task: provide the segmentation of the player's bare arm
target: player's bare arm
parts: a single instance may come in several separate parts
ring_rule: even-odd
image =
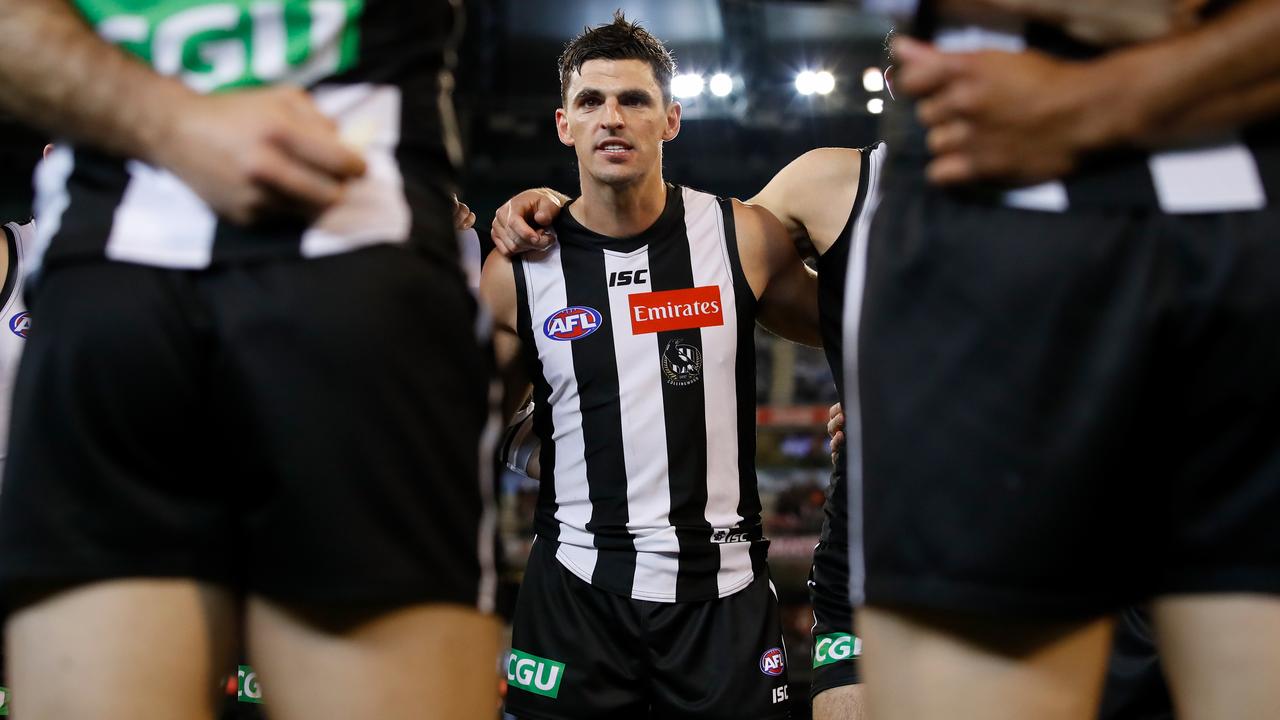
[[[1273,39],[1280,30],[1280,4],[1264,0],[1248,0],[1191,32],[1110,53],[1097,61],[1082,63],[1060,61],[1038,53],[941,53],[922,43],[900,37],[894,49],[902,63],[895,83],[901,91],[924,98],[917,108],[922,122],[930,127],[929,145],[936,158],[927,171],[934,182],[947,183],[992,179],[1018,183],[1049,179],[1071,171],[1088,152],[1119,145],[1155,145],[1239,125],[1280,113],[1280,48]]]
[[[530,384],[521,356],[521,343],[517,330],[517,293],[511,260],[495,250],[484,263],[481,279],[480,296],[493,317],[493,339],[495,356],[498,372],[504,386],[503,418],[511,418],[528,398]]]
[[[89,143],[117,155],[137,158],[175,172],[223,217],[243,223],[283,212],[313,216],[341,199],[345,182],[364,173],[364,159],[340,142],[333,124],[318,111],[301,89],[283,87],[207,96],[198,95],[174,79],[162,77],[96,35],[64,0],[0,0],[0,83],[7,89],[1,102],[20,119],[53,133]]]
[[[763,207],[781,221],[791,237],[806,236],[819,253],[825,253],[837,240],[847,221],[858,191],[861,155],[860,150],[845,148],[821,148],[806,152],[779,171],[760,192],[746,203]]]
[[[748,282],[759,301],[758,323],[771,332],[794,342],[817,347],[822,345],[819,329],[817,275],[802,262],[783,224],[764,208],[745,204],[734,200],[734,221],[742,267]]]
[[[1196,23],[1197,13],[1208,0],[1127,0],[1121,3],[1110,0],[946,0],[942,5],[943,12],[965,16],[995,12],[1012,14],[1058,25],[1070,34],[1087,42],[1106,45],[1149,40],[1188,28]]]

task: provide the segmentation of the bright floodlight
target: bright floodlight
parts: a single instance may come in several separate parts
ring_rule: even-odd
[[[710,78],[709,87],[712,94],[718,97],[724,97],[732,93],[733,81],[732,77],[725,73],[716,73]]]
[[[814,90],[820,95],[828,95],[835,89],[835,79],[831,72],[825,71],[816,72],[815,79]]]
[[[867,110],[872,114],[882,114],[884,107],[884,100],[881,98],[873,98],[867,101]]]
[[[816,92],[817,80],[817,74],[808,70],[799,73],[795,79],[795,86],[798,93],[805,96],[811,95]]]
[[[672,95],[677,98],[691,98],[701,94],[704,88],[704,80],[701,75],[693,73],[687,73],[675,76],[672,80],[671,85]]]
[[[877,67],[870,67],[865,70],[862,77],[862,82],[864,87],[867,92],[876,93],[885,90],[885,82],[883,72]]]

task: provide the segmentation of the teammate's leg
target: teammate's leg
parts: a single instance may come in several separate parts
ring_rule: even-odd
[[[925,614],[870,607],[858,610],[857,623],[867,650],[862,665],[867,687],[868,715],[879,720],[895,720],[899,718],[948,718],[952,720],[1022,720],[1083,720],[1096,717],[1113,623],[1108,619],[1071,623],[1032,623],[999,617],[965,618],[952,614]]]
[[[1225,718],[1248,720],[1280,717],[1280,684],[1274,681],[1280,664],[1280,596],[1233,594],[1168,596],[1154,601],[1153,612],[1161,659],[1170,682],[1179,719],[1202,720]]]
[[[91,717],[106,720],[212,720],[222,695],[217,679],[232,662],[236,627],[236,605],[227,590],[182,579],[128,579],[91,583],[48,595],[11,613],[6,628],[10,688],[21,688],[14,697],[15,712],[30,720],[54,720]]]
[[[812,701],[812,715],[815,720],[858,720],[864,716],[865,696],[863,683],[830,688],[815,695]]]
[[[264,687],[264,698],[274,718],[298,720],[320,717],[368,717],[383,720],[438,718],[442,720],[491,720],[499,707],[497,690],[498,628],[495,618],[464,606],[441,604],[407,606],[380,614],[359,616],[303,612],[259,598],[249,600],[247,622],[251,659]]]

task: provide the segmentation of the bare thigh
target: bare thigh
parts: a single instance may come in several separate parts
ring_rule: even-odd
[[[212,720],[223,694],[217,680],[232,665],[237,626],[235,601],[227,591],[186,579],[121,579],[82,585],[48,595],[12,613],[6,624],[6,653],[14,713],[25,720],[61,720],[90,717],[105,720]]]
[[[1280,597],[1264,595],[1235,594],[1231,595],[1190,595],[1165,597],[1153,602],[1153,615],[1161,660],[1170,683],[1179,718],[1190,720],[1273,720],[1280,715]]]
[[[812,712],[813,720],[864,720],[864,687],[861,683],[831,688],[820,693],[812,699]]]
[[[276,720],[317,720],[323,718],[367,717],[388,720],[435,718],[443,720],[492,720],[498,709],[498,627],[496,619],[464,606],[437,604],[409,606],[353,620],[284,606],[256,597],[249,601],[247,616],[250,658],[260,679],[264,703]]]
[[[882,608],[858,609],[857,626],[865,644],[861,661],[867,690],[867,714],[877,720],[919,719],[972,720],[1091,720],[1096,717],[1114,622],[1107,618],[1077,623],[1029,623],[1000,618],[964,618],[939,614],[908,613]]]

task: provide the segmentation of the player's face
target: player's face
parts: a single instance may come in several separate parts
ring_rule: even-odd
[[[556,114],[557,128],[561,142],[574,148],[584,177],[609,185],[620,186],[636,182],[661,168],[662,143],[675,138],[680,128],[680,107],[678,103],[665,104],[662,91],[649,64],[639,60],[609,60],[597,59],[588,61],[571,77],[567,92],[566,107],[558,109]]]

